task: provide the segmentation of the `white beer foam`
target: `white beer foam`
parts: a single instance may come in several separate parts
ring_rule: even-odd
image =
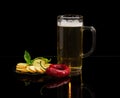
[[[83,26],[83,22],[77,21],[79,20],[73,20],[75,21],[71,20],[67,21],[66,20],[62,20],[60,23],[59,21],[57,25],[63,27],[79,27]]]

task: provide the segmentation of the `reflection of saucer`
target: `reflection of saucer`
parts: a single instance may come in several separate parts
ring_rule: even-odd
[[[37,75],[33,74],[35,75],[27,74],[17,74],[16,76],[17,80],[19,80],[23,82],[28,82],[32,83],[30,82],[35,83],[47,81],[52,78],[48,76],[44,74],[45,75],[42,75],[36,74]]]

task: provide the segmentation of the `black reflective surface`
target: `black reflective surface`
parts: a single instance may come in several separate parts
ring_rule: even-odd
[[[110,56],[89,56],[91,57],[84,58],[83,61],[83,68],[82,77],[83,83],[81,83],[81,76],[73,76],[60,79],[56,78],[53,78],[46,75],[24,75],[18,74],[14,72],[14,67],[18,62],[22,61],[21,57],[3,57],[1,60],[1,64],[4,64],[4,66],[6,65],[8,70],[7,79],[7,91],[12,93],[9,94],[10,97],[30,97],[43,98],[47,97],[54,98],[94,98],[103,97],[114,96],[114,97],[118,95],[117,92],[116,87],[119,87],[118,79],[119,75],[118,73],[119,73],[118,65],[120,65],[120,57]]]
[[[38,3],[38,7],[35,3],[34,7],[32,1],[32,5],[27,3],[27,4],[24,3],[20,4],[20,2],[16,4],[12,3],[4,3],[2,18],[3,21],[2,26],[0,44],[0,65],[1,79],[0,77],[2,87],[1,89],[3,96],[2,97],[8,96],[5,98],[12,97],[31,97],[42,98],[46,97],[61,98],[92,98],[90,97],[97,98],[119,98],[119,94],[120,80],[119,81],[120,73],[120,49],[119,44],[120,40],[119,35],[119,26],[118,24],[120,20],[119,9],[118,3],[113,1],[105,3],[101,1],[100,2],[96,1],[91,1],[87,2],[81,1],[81,3],[75,2],[68,3],[62,2],[57,3],[53,5],[53,3],[46,6],[46,1],[44,2]],[[56,88],[46,88],[44,85],[48,83],[54,81],[50,78],[35,76],[20,76],[14,72],[14,66],[19,62],[23,62],[23,53],[25,49],[26,49],[36,56],[47,54],[48,55],[56,55],[56,19],[57,15],[63,14],[68,13],[80,14],[84,16],[84,25],[89,26],[93,25],[96,29],[96,49],[92,55],[96,56],[91,56],[84,58],[83,63],[83,72],[82,76],[84,84],[81,91],[81,84],[80,77],[74,77],[70,78],[69,82]],[[92,44],[85,44],[89,51],[88,45]],[[87,41],[88,43],[88,36],[84,42]],[[71,84],[71,89],[69,88]],[[42,91],[42,94],[39,92]],[[64,80],[60,80],[60,82]]]

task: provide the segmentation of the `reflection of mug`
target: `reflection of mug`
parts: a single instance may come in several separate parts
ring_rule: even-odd
[[[71,14],[69,15],[59,15],[57,18],[57,57],[58,63],[67,64],[71,68],[71,72],[76,74],[80,74],[81,73],[82,65],[82,58],[89,56],[93,51],[95,46],[96,31],[94,27],[92,26],[83,26],[83,16],[79,15],[75,15]],[[86,30],[90,30],[92,33],[92,46],[89,52],[88,52],[84,54],[83,51],[83,31]]]
[[[78,75],[79,76],[72,77],[69,79],[69,83],[67,79],[67,81],[62,83],[63,84],[65,85],[59,86],[57,89],[56,87],[57,94],[57,98],[95,98],[95,94],[94,89],[92,86],[85,84],[83,85],[81,82],[80,76]]]

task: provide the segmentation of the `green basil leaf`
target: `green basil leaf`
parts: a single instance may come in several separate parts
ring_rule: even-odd
[[[26,63],[31,64],[31,57],[28,51],[25,50],[24,57],[24,58],[26,62]]]

